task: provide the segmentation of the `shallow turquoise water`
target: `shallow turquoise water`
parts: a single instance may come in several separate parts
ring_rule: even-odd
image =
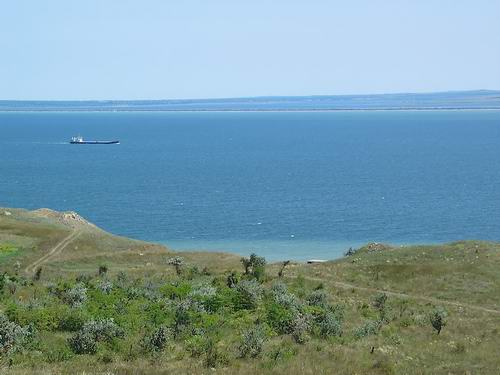
[[[117,234],[164,243],[178,249],[228,250],[244,254],[255,251],[271,259],[336,258],[348,247],[371,241],[390,242],[398,244],[440,242],[464,239],[500,240],[500,111],[390,111],[368,112],[269,113],[0,113],[0,206],[31,208],[48,207],[60,210],[75,210],[105,229]],[[119,138],[122,144],[114,146],[70,145],[65,142],[78,133],[89,139]]]

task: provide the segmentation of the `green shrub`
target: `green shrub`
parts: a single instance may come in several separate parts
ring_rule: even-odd
[[[384,293],[380,293],[376,295],[373,301],[373,305],[376,309],[380,311],[384,310],[386,305],[387,299],[387,295]]]
[[[249,258],[241,258],[241,262],[244,268],[245,275],[249,275],[258,280],[263,280],[265,273],[265,269],[266,261],[264,257],[260,257],[253,253],[252,253]]]
[[[103,264],[104,265],[100,265],[98,269],[98,274],[99,276],[103,276],[103,275],[107,274],[108,270],[108,269],[107,265]]]
[[[205,350],[206,355],[205,360],[205,366],[209,368],[215,368],[221,365],[227,365],[229,362],[227,355],[219,350],[214,340],[210,338],[207,340],[207,344]]]
[[[27,326],[23,327],[15,323],[10,321],[4,314],[0,312],[0,358],[2,354],[10,354],[14,352],[18,351],[22,349],[33,339],[34,335],[34,330],[31,326]]]
[[[124,332],[114,321],[114,319],[103,319],[93,320],[86,322],[82,328],[82,331],[87,332],[94,336],[97,341],[110,341],[115,338],[124,337]]]
[[[97,351],[97,340],[95,336],[90,332],[85,331],[81,330],[69,338],[68,341],[69,346],[75,354],[95,354]]]
[[[143,341],[143,345],[145,349],[151,352],[159,352],[163,351],[171,335],[169,329],[163,326],[161,326],[158,328],[149,335],[145,337]]]
[[[291,334],[293,339],[300,344],[304,344],[309,339],[308,332],[310,328],[310,320],[308,316],[303,314],[297,314],[294,318],[292,325],[292,330]]]
[[[236,310],[247,309],[255,309],[259,300],[260,300],[262,293],[262,289],[260,285],[254,280],[243,280],[236,285],[236,293],[234,297],[233,305]]]
[[[103,280],[98,286],[102,293],[106,294],[110,294],[113,289],[113,284],[111,281],[107,280]]]
[[[68,339],[69,346],[75,354],[93,354],[97,352],[97,344],[101,341],[111,342],[115,338],[124,337],[124,331],[115,323],[113,319],[100,319],[98,320],[92,320],[85,323],[81,330]]]
[[[92,275],[88,274],[79,274],[76,278],[76,282],[78,283],[82,283],[85,285],[89,285],[91,280],[92,280]]]
[[[182,267],[184,264],[184,258],[183,258],[179,256],[177,256],[167,259],[167,264],[174,266],[175,270],[177,275],[180,276],[182,272]]]
[[[295,313],[289,309],[275,302],[267,305],[266,308],[266,322],[279,334],[286,334],[291,333],[293,326],[293,322],[295,317]]]
[[[57,328],[62,331],[75,332],[83,328],[84,324],[88,320],[88,316],[84,312],[77,310],[65,309],[60,312],[58,318]]]
[[[181,282],[169,283],[162,286],[160,289],[161,294],[165,297],[173,300],[176,299],[181,299],[186,298],[191,291],[193,287],[188,283],[183,281]]]
[[[281,342],[278,344],[276,344],[267,351],[266,356],[267,357],[274,362],[273,365],[277,362],[281,361],[285,361],[290,359],[294,357],[298,352],[297,347],[292,345],[288,342]]]
[[[336,336],[342,336],[343,330],[342,332],[342,327],[341,322],[338,317],[332,312],[326,312],[319,320],[318,325],[319,329],[319,333],[321,337],[326,338]]]
[[[293,294],[288,291],[286,285],[280,282],[279,282],[272,285],[271,290],[271,294],[274,301],[276,303],[287,309],[290,309],[296,312],[301,309],[302,305],[299,299]]]
[[[260,355],[262,351],[264,343],[266,339],[263,329],[259,326],[246,330],[242,335],[240,343],[238,347],[239,355],[242,359],[243,358],[249,357],[254,358]]]
[[[17,324],[24,326],[25,325],[31,325],[37,329],[51,331],[57,329],[58,318],[63,307],[58,305],[45,307],[30,308],[30,306],[13,304],[9,304],[6,310],[6,314],[9,319]]]
[[[358,339],[366,337],[371,335],[375,335],[379,332],[382,325],[381,321],[377,320],[371,320],[369,321],[368,321],[363,325],[355,330],[354,335]]]
[[[202,354],[206,352],[208,344],[208,341],[204,336],[200,335],[194,335],[190,337],[185,341],[185,347],[192,357],[198,357],[202,355]]]
[[[66,361],[72,358],[73,354],[70,349],[67,348],[69,347],[57,347],[55,348],[51,348],[44,352],[44,356],[46,361],[49,363],[57,363]]]
[[[446,324],[447,322],[446,323],[447,312],[442,308],[436,308],[430,313],[429,318],[430,322],[432,326],[437,332],[438,336],[439,335],[442,329]]]
[[[312,306],[322,307],[323,308],[327,306],[328,304],[328,298],[327,294],[324,290],[320,289],[319,290],[315,290],[311,293],[307,299],[308,304]]]
[[[76,308],[82,306],[86,302],[87,298],[87,289],[83,283],[78,283],[74,286],[66,290],[63,295],[63,300],[67,303],[72,307]]]

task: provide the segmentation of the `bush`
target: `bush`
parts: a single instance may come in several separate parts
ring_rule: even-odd
[[[280,282],[273,284],[271,288],[271,292],[274,302],[288,309],[293,309],[291,310],[298,311],[301,307],[301,303],[299,299],[293,294],[288,292],[286,285]]]
[[[375,321],[373,320],[370,321],[367,321],[364,325],[355,330],[354,335],[358,339],[366,337],[372,335],[377,335],[382,325],[382,323],[378,320]]]
[[[88,285],[92,279],[92,276],[89,274],[79,274],[76,278],[76,282],[79,283],[83,283],[84,285]]]
[[[82,330],[91,334],[95,337],[97,341],[106,341],[110,342],[112,339],[122,337],[124,336],[124,332],[114,321],[114,319],[104,319],[92,320],[84,324]]]
[[[36,270],[35,275],[34,273],[33,280],[35,281],[39,281],[41,277],[42,271],[42,267],[38,267]]]
[[[52,347],[49,349],[44,353],[45,359],[48,363],[56,363],[66,361],[70,359],[73,355],[73,354],[70,349],[69,350],[67,346],[63,347],[59,347],[53,348]]]
[[[351,246],[344,254],[344,256],[348,257],[351,256],[355,255],[357,253],[358,249],[353,249]]]
[[[291,334],[296,343],[302,344],[309,340],[308,332],[310,328],[309,318],[307,315],[299,314],[295,316],[292,325],[292,330]]]
[[[68,339],[68,343],[71,350],[76,354],[95,354],[97,351],[97,340],[94,335],[89,332],[82,330],[74,335]]]
[[[148,351],[155,352],[159,352],[163,351],[170,337],[170,332],[165,326],[161,326],[153,332],[148,336],[144,337],[144,346]]]
[[[174,266],[176,273],[179,277],[181,275],[182,271],[181,267],[184,265],[184,258],[180,257],[181,256],[178,256],[170,258],[167,260],[167,264]]]
[[[73,352],[77,354],[93,354],[97,352],[97,343],[101,341],[111,342],[114,338],[123,337],[125,332],[120,327],[115,324],[113,319],[101,319],[99,320],[92,320],[84,324],[81,330],[71,337],[68,340],[69,345]]]
[[[87,315],[78,310],[71,310],[66,307],[69,310],[61,311],[60,314],[58,323],[57,328],[62,331],[66,331],[75,332],[83,328],[84,324],[87,319]]]
[[[180,334],[184,327],[188,326],[191,322],[191,316],[189,311],[192,304],[190,300],[184,300],[177,303],[174,313],[174,335],[176,338]]]
[[[240,344],[238,348],[239,354],[241,358],[249,357],[254,358],[260,355],[266,338],[262,328],[258,326],[243,333]]]
[[[236,273],[235,272],[231,272],[227,277],[226,282],[227,287],[232,288],[233,288],[237,285],[238,281],[238,277]]]
[[[200,356],[207,350],[208,342],[206,338],[200,335],[193,335],[186,340],[185,343],[186,350],[189,352],[192,357],[198,357]]]
[[[241,262],[244,267],[244,271],[245,275],[249,275],[253,277],[258,280],[262,280],[265,273],[265,269],[266,261],[264,257],[260,257],[253,253],[252,253],[249,258],[241,258]]]
[[[342,336],[343,330],[342,332],[342,327],[341,322],[336,314],[332,312],[326,312],[320,319],[318,323],[319,331],[321,337],[326,338],[336,336]]]
[[[99,285],[99,289],[105,294],[110,294],[113,288],[113,286],[112,282],[108,280],[103,280]]]
[[[247,309],[255,309],[259,300],[260,300],[262,293],[262,289],[260,285],[254,280],[246,280],[239,282],[236,286],[236,292],[234,300],[234,306],[236,310]]]
[[[116,280],[119,286],[123,288],[127,284],[128,280],[128,278],[127,274],[123,271],[119,271],[116,277]]]
[[[86,302],[87,298],[87,289],[83,283],[77,283],[75,286],[69,289],[64,293],[63,298],[70,306],[76,308],[82,306]]]
[[[9,321],[7,317],[2,313],[0,311],[0,354],[10,354],[19,350],[23,348],[26,344],[30,342],[34,336],[34,329],[30,326],[23,327],[13,322]]]
[[[103,265],[105,264],[101,265],[100,265],[98,269],[98,275],[101,276],[105,275],[108,271],[108,269],[107,265]]]
[[[187,297],[198,303],[202,307],[204,311],[211,312],[215,312],[220,308],[222,304],[220,300],[217,295],[217,288],[210,285],[200,285],[193,288]]]
[[[296,313],[285,307],[275,302],[265,306],[267,307],[266,316],[266,322],[279,334],[287,334],[292,332],[294,319],[295,319]]]
[[[384,293],[380,293],[376,295],[373,302],[373,305],[377,310],[381,311],[385,309],[385,307],[387,299],[387,295]]]
[[[439,335],[442,329],[446,324],[446,321],[447,313],[444,309],[440,308],[435,308],[430,314],[429,319],[432,326],[437,332],[438,336]]]
[[[205,350],[206,355],[205,362],[205,366],[209,368],[215,368],[219,365],[226,365],[229,361],[226,355],[220,351],[218,349],[213,339],[208,339],[207,344]]]
[[[325,291],[320,289],[321,290],[316,290],[311,293],[307,299],[308,304],[312,306],[322,307],[323,308],[327,306],[328,304],[328,297],[326,292]]]

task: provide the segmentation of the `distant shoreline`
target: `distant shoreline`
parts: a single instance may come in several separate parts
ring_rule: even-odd
[[[352,95],[277,96],[191,99],[97,100],[0,100],[0,112],[323,112],[352,111],[424,111],[487,110],[500,110],[500,90],[470,90],[427,93],[407,93]]]
[[[395,112],[426,111],[499,111],[500,107],[476,108],[449,108],[427,107],[419,108],[350,108],[328,109],[156,109],[69,109],[0,109],[0,113],[83,113],[91,113],[142,112],[160,113],[165,112],[212,112],[217,113],[231,112],[238,113],[267,112],[271,113],[276,112],[286,112],[297,113],[302,112],[306,113],[315,112],[380,112],[388,111]]]

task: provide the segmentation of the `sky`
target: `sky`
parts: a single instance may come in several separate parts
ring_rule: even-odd
[[[500,89],[500,0],[301,0],[134,0],[0,0],[0,100],[170,99],[239,97],[281,95],[368,94],[402,92],[423,92],[474,89]]]

